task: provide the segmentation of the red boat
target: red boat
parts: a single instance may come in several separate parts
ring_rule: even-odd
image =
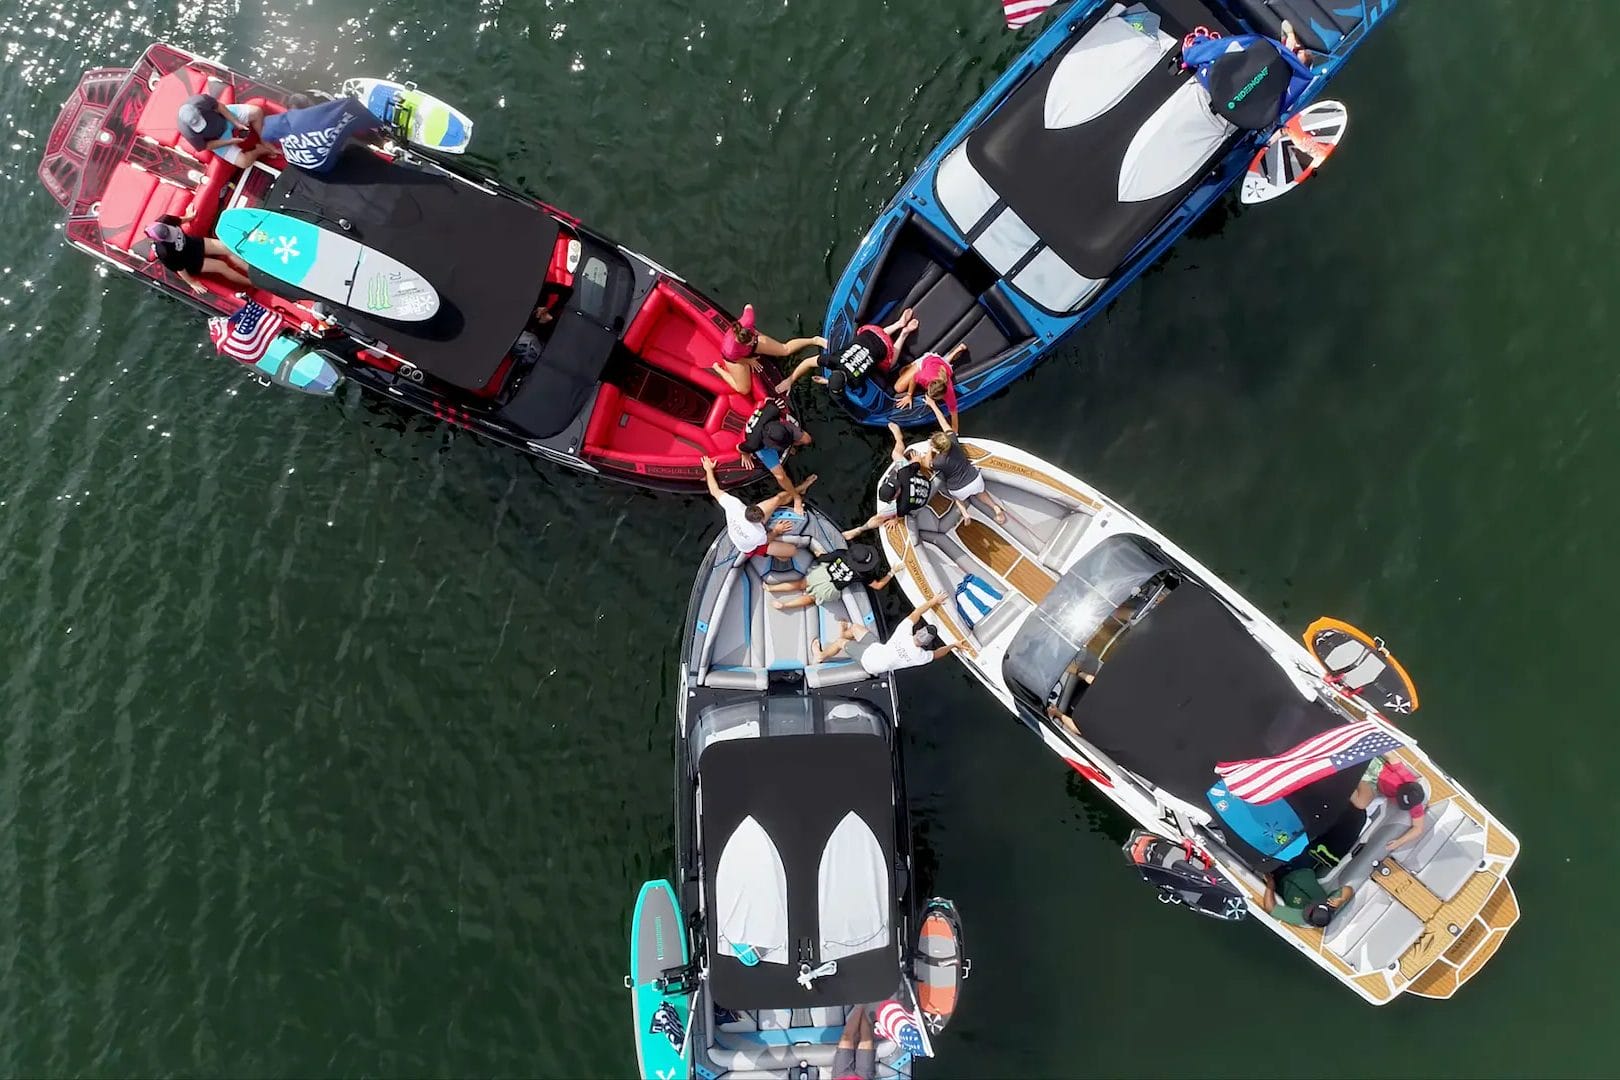
[[[665,269],[582,225],[572,217],[462,166],[394,143],[348,149],[330,173],[309,174],[272,155],[243,170],[179,138],[176,110],[189,96],[207,91],[224,104],[255,104],[269,113],[284,111],[290,92],[158,42],[131,67],[86,71],[53,127],[38,175],[67,213],[68,242],[210,316],[231,315],[250,298],[282,317],[285,332],[303,350],[367,389],[521,451],[614,479],[655,488],[696,491],[704,485],[700,457],[715,456],[721,484],[734,487],[763,475],[736,447],[747,421],[779,375],[767,365],[746,395],[737,393],[711,370],[734,319]],[[357,241],[414,269],[440,293],[439,312],[424,322],[397,321],[319,300],[257,270],[245,295],[230,283],[199,277],[209,291],[201,296],[153,259],[144,229],[162,215],[195,212],[186,233],[206,237],[224,209],[258,207],[321,222],[338,222]],[[543,323],[534,312],[544,305],[554,317]]]

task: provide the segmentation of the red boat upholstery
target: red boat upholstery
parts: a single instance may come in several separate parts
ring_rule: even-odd
[[[144,135],[165,146],[175,147],[180,141],[177,125],[177,111],[187,98],[203,91],[209,75],[186,66],[163,77],[153,91],[136,124],[136,134]],[[228,84],[217,97],[222,104],[234,103],[234,91]]]
[[[104,243],[127,252],[142,238],[145,227],[164,214],[183,215],[190,198],[190,192],[161,182],[151,174],[126,161],[115,168],[103,192],[98,213],[98,221]]]
[[[701,426],[637,399],[619,385],[603,384],[585,434],[585,446],[590,453],[631,464],[694,466],[700,456],[734,457],[743,422],[765,395],[758,383],[750,396],[739,395],[709,369],[718,357],[722,318],[697,306],[682,294],[660,282],[642,306],[623,336],[623,345],[650,368],[712,399]]]

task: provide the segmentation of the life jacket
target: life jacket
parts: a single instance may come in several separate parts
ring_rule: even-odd
[[[843,371],[850,382],[857,384],[866,379],[875,367],[885,366],[894,349],[881,328],[871,325],[860,327],[853,341],[833,359],[834,366]]]
[[[755,453],[764,447],[764,429],[771,423],[786,418],[782,408],[775,400],[767,400],[754,411],[745,424],[743,438],[739,441],[738,448],[748,453]]]
[[[894,503],[897,514],[902,517],[908,516],[926,505],[932,494],[932,483],[930,478],[923,473],[921,464],[915,462],[907,462],[879,484],[879,496],[885,501]]]
[[[830,580],[840,589],[846,589],[858,583],[859,575],[845,560],[841,552],[827,552],[817,557],[814,561],[824,567]]]
[[[955,605],[960,616],[970,629],[986,616],[1002,598],[1002,594],[987,582],[972,573],[967,573],[955,589]]]

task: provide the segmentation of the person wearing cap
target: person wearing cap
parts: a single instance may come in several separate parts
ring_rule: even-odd
[[[827,343],[824,337],[800,337],[781,342],[757,330],[755,313],[752,305],[745,305],[741,316],[730,330],[723,335],[721,346],[721,361],[711,365],[711,370],[738,394],[747,395],[751,392],[754,377],[762,368],[761,357],[787,358],[810,346],[825,348]]]
[[[222,105],[216,97],[205,93],[194,95],[181,104],[177,112],[177,128],[180,135],[193,150],[211,152],[233,165],[246,169],[260,159],[275,152],[275,146],[259,139],[265,113],[260,107],[246,104]]]
[[[790,600],[773,602],[774,607],[781,611],[824,605],[838,598],[843,590],[859,583],[878,590],[887,586],[893,577],[893,571],[877,577],[882,561],[876,549],[867,544],[855,543],[840,551],[818,552],[802,579],[765,585],[765,590],[772,594],[796,592],[802,594]]]
[[[789,376],[775,386],[775,394],[786,394],[799,379],[825,365],[829,372],[826,376],[814,375],[813,382],[827,386],[831,393],[842,393],[849,387],[862,385],[873,371],[889,372],[904,348],[909,337],[920,325],[911,308],[906,308],[895,322],[885,327],[871,324],[860,327],[849,345],[828,363],[823,355],[813,356],[801,361]]]
[[[194,206],[184,217],[162,215],[146,228],[145,234],[152,242],[152,258],[177,275],[197,294],[206,295],[209,291],[197,275],[211,275],[245,288],[250,285],[246,267],[224,243],[212,237],[193,237],[184,232],[182,226],[195,218]]]
[[[790,502],[796,513],[803,515],[803,497],[785,492],[757,504],[746,504],[739,498],[720,488],[714,474],[716,460],[705,455],[701,460],[709,493],[725,514],[728,537],[733,546],[748,557],[767,555],[788,560],[798,553],[799,547],[779,538],[793,528],[795,523],[788,520],[771,527],[767,523],[774,512]],[[809,487],[815,480],[814,475],[806,480],[801,489]]]
[[[967,362],[968,348],[965,343],[959,343],[943,356],[935,352],[928,353],[905,368],[896,379],[897,409],[909,409],[913,403],[915,387],[922,384],[927,400],[932,403],[942,402],[949,415],[949,431],[959,431],[959,412],[954,380],[954,366],[957,361]]]
[[[1323,928],[1327,927],[1340,907],[1352,897],[1353,889],[1349,886],[1344,886],[1330,896],[1319,882],[1314,871],[1308,865],[1285,870],[1275,882],[1271,875],[1267,875],[1261,905],[1263,909],[1279,921],[1290,925]]]
[[[925,505],[932,492],[932,473],[922,462],[917,452],[907,449],[900,426],[892,421],[887,425],[892,436],[891,463],[879,481],[877,489],[877,510],[867,521],[843,533],[845,540],[851,540],[892,520],[906,516]]]
[[[843,653],[859,663],[868,674],[875,676],[903,669],[924,666],[956,650],[975,656],[975,651],[964,642],[945,643],[934,626],[923,620],[924,615],[943,605],[949,597],[941,595],[914,610],[896,629],[887,642],[877,642],[866,626],[840,620],[839,635],[824,647],[819,638],[812,642],[812,663],[821,664]]]
[[[1404,833],[1386,844],[1386,850],[1392,851],[1409,843],[1421,836],[1426,826],[1426,792],[1418,776],[1402,761],[1377,757],[1369,764],[1358,787],[1358,793],[1367,788],[1366,802],[1370,804],[1373,790],[1386,798],[1395,806],[1409,815],[1410,825]]]
[[[814,440],[788,414],[779,402],[773,399],[762,403],[746,422],[742,439],[737,443],[739,453],[750,455],[775,478],[782,491],[791,495],[799,493],[809,483],[796,487],[789,477],[784,464],[786,456],[798,447],[810,445]]]

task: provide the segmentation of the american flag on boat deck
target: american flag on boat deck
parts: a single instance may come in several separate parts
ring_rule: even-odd
[[[1054,4],[1057,0],[1002,0],[1005,15],[1009,29],[1018,29],[1033,21]]]
[[[282,328],[283,322],[281,317],[255,301],[249,299],[242,309],[228,317],[214,317],[209,320],[209,335],[217,351],[245,363],[255,363],[265,355],[270,345]]]
[[[913,1010],[891,998],[877,1006],[874,1028],[878,1034],[914,1054],[921,1054],[925,1051],[920,1024]]]
[[[1224,778],[1228,793],[1250,804],[1263,804],[1283,797],[1314,781],[1375,758],[1404,744],[1372,721],[1359,721],[1323,732],[1274,757],[1216,764],[1215,772]]]

